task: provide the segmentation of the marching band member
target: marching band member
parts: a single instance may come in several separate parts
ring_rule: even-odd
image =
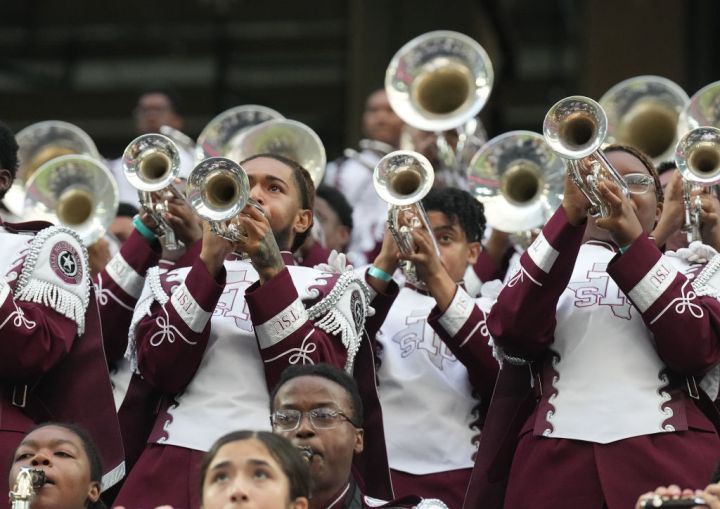
[[[158,390],[176,396],[159,414],[150,440],[118,496],[117,503],[129,507],[149,507],[167,503],[176,507],[198,507],[199,499],[195,483],[190,482],[185,489],[178,489],[177,479],[192,479],[204,451],[208,450],[215,438],[235,428],[267,429],[268,388],[288,364],[317,362],[323,359],[350,370],[358,349],[366,311],[367,297],[363,286],[350,271],[338,275],[292,265],[290,251],[302,242],[311,225],[314,188],[309,173],[296,163],[281,156],[263,154],[242,162],[250,181],[250,196],[263,210],[248,204],[237,219],[247,238],[234,244],[214,234],[206,223],[200,253],[190,267],[175,268],[161,275],[155,270],[148,271],[147,292],[140,297],[131,326],[129,352],[144,378]],[[250,261],[241,261],[230,255],[233,251],[246,253]],[[154,490],[147,490],[147,478],[153,478]]]
[[[86,251],[77,235],[71,230],[41,222],[10,224],[0,220],[0,237],[3,247],[1,252],[4,276],[0,280],[0,378],[0,460],[9,465],[9,456],[27,431],[37,423],[48,419],[71,420],[87,427],[101,449],[107,465],[103,478],[104,487],[110,487],[124,475],[123,457],[117,419],[112,407],[112,395],[106,362],[102,347],[102,337],[91,285]],[[0,198],[11,185],[17,168],[17,146],[12,133],[4,124],[0,124]],[[0,483],[0,492],[8,489],[4,475]],[[84,411],[85,405],[92,407],[94,412]],[[0,507],[7,507],[7,499],[0,502]]]
[[[361,509],[370,507],[448,509],[440,500],[424,500],[416,496],[406,496],[391,503],[365,496],[354,478],[352,470],[353,458],[364,451],[364,414],[361,394],[355,380],[345,372],[326,363],[313,365],[299,365],[288,367],[273,390],[270,400],[271,420],[274,432],[287,438],[301,451],[308,463],[313,487],[308,509]]]
[[[467,268],[477,260],[485,221],[482,205],[467,192],[452,187],[431,191],[422,201],[433,231],[417,230],[412,233],[417,252],[405,257],[414,263],[419,277],[427,286],[427,292],[406,284],[395,300],[377,336],[379,347],[378,389],[382,406],[388,453],[395,494],[401,496],[408,494],[442,498],[451,508],[461,508],[473,464],[482,406],[490,401],[499,364],[493,357],[485,324],[486,314],[492,301],[486,298],[475,300],[459,285]],[[375,288],[397,268],[398,260],[394,241],[388,236],[381,252],[368,272]],[[440,252],[439,257],[433,249],[430,235],[435,236]]]
[[[489,507],[503,506],[502,498],[493,498],[493,486],[501,486],[502,470],[510,468],[503,504],[508,509],[523,507],[631,507],[639,494],[672,481],[698,487],[706,482],[720,456],[720,442],[715,426],[701,409],[710,409],[710,402],[695,380],[720,361],[718,338],[720,305],[715,298],[706,297],[702,282],[693,280],[687,262],[663,256],[648,235],[660,216],[663,199],[656,170],[647,157],[632,147],[616,145],[604,149],[609,161],[626,182],[630,194],[626,198],[615,183],[602,179],[597,188],[610,209],[609,218],[587,218],[588,201],[568,176],[562,205],[521,259],[521,268],[504,288],[488,318],[488,327],[505,366],[531,362],[537,401],[534,405],[527,392],[516,391],[519,406],[508,405],[502,368],[495,396],[508,412],[503,416],[494,413],[494,399],[485,424],[477,463],[487,470],[475,476],[464,507],[477,507],[480,499]],[[527,414],[519,410],[529,402],[532,410],[514,439],[515,427]],[[527,366],[519,366],[526,382],[528,378]]]
[[[345,152],[350,156],[328,164],[324,178],[324,183],[339,190],[346,198],[353,209],[353,228],[348,251],[353,254],[356,265],[363,265],[373,257],[368,253],[375,253],[383,237],[383,231],[387,210],[386,204],[374,192],[372,181],[374,167],[382,157],[399,146],[401,130],[404,124],[391,108],[384,89],[378,89],[369,96],[366,102],[362,120],[362,128],[365,139],[359,143],[363,149],[359,152],[349,150]]]

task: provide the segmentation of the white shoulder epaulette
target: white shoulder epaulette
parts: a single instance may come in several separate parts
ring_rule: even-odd
[[[365,282],[359,279],[352,270],[347,270],[340,275],[331,291],[322,299],[307,310],[309,319],[313,321],[316,326],[329,334],[339,334],[343,344],[347,351],[347,360],[345,369],[348,373],[352,373],[354,360],[360,346],[364,329],[365,320],[369,313],[370,291]]]
[[[164,290],[161,283],[159,266],[154,266],[147,270],[144,287],[136,304],[131,321],[128,334],[128,344],[125,354],[125,358],[130,361],[132,371],[137,372],[138,367],[136,337],[135,332],[138,325],[146,316],[150,316],[152,304],[157,301],[160,305],[164,305],[168,302],[170,298]]]
[[[711,296],[716,298],[720,298],[720,254],[717,254],[711,258],[697,277],[692,282],[693,288],[698,296]]]
[[[30,243],[30,248],[18,280],[15,298],[20,301],[39,303],[51,308],[75,322],[78,328],[78,334],[83,335],[85,327],[85,316],[89,301],[90,287],[90,277],[87,251],[77,233],[67,227],[51,226],[40,231]]]

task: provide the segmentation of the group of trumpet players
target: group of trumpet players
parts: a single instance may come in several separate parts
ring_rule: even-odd
[[[420,36],[401,48],[388,66],[385,89],[369,96],[361,146],[326,166],[324,147],[313,130],[264,106],[237,106],[213,118],[195,142],[183,134],[170,98],[155,90],[138,105],[138,119],[165,112],[173,125],[155,126],[133,141],[110,171],[85,133],[61,122],[41,123],[17,134],[20,174],[13,137],[6,128],[0,141],[0,190],[6,210],[32,222],[2,223],[4,278],[0,280],[1,336],[0,452],[10,451],[36,422],[71,419],[89,428],[105,461],[103,484],[123,507],[199,507],[193,475],[214,439],[235,429],[269,429],[269,394],[288,365],[325,362],[354,375],[366,410],[363,451],[354,456],[353,480],[366,495],[386,500],[413,494],[454,509],[486,507],[631,507],[641,493],[669,483],[704,488],[720,458],[716,403],[720,377],[720,224],[720,205],[712,188],[720,179],[720,118],[713,109],[720,86],[713,83],[690,98],[676,85],[663,78],[641,76],[615,86],[598,102],[578,95],[563,99],[548,110],[542,135],[526,131],[507,132],[488,141],[477,115],[491,94],[492,64],[481,46],[463,34],[441,30]],[[353,209],[347,252],[308,257],[310,246],[323,247],[323,232],[313,228],[315,189],[322,183],[345,194],[344,215]],[[104,235],[118,208],[120,186],[139,209],[126,240],[108,262],[93,266],[86,251]],[[307,436],[294,435],[293,444],[308,451],[311,476],[327,468],[316,436],[333,430],[316,429]],[[309,502],[312,509],[352,506],[344,487]],[[673,168],[665,194],[656,165],[670,160]],[[666,251],[667,240],[679,231],[687,241]],[[637,502],[659,507],[668,502],[660,495]],[[296,265],[298,252],[312,266]],[[35,221],[51,218],[57,227]]]

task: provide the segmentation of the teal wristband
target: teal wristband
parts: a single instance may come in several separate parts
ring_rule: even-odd
[[[368,274],[373,277],[381,280],[385,282],[389,282],[392,278],[392,276],[381,269],[373,265],[371,265],[368,270]]]
[[[144,238],[150,242],[153,242],[157,240],[157,237],[155,233],[144,225],[140,219],[139,215],[135,215],[133,219],[133,224],[135,228]]]
[[[633,244],[628,244],[624,246],[618,248],[618,251],[621,253],[619,254],[624,254],[625,252],[629,250],[632,245]]]

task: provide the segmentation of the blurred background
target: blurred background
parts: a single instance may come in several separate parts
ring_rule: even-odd
[[[558,99],[575,93],[597,98],[618,81],[641,74],[658,74],[678,82],[690,95],[709,82],[720,79],[720,3],[716,0],[299,0],[291,1],[201,0],[166,1],[4,0],[0,5],[0,117],[16,131],[36,121],[53,119],[69,121],[88,131],[106,157],[118,157],[134,135],[133,111],[141,90],[153,86],[170,87],[180,96],[188,134],[194,138],[214,115],[232,106],[251,103],[265,105],[314,128],[325,143],[330,160],[357,142],[363,103],[369,92],[383,86],[384,71],[392,55],[408,40],[429,30],[446,29],[462,31],[479,41],[489,52],[497,73],[494,89],[482,116],[490,136],[512,129],[540,130],[545,111]]]

